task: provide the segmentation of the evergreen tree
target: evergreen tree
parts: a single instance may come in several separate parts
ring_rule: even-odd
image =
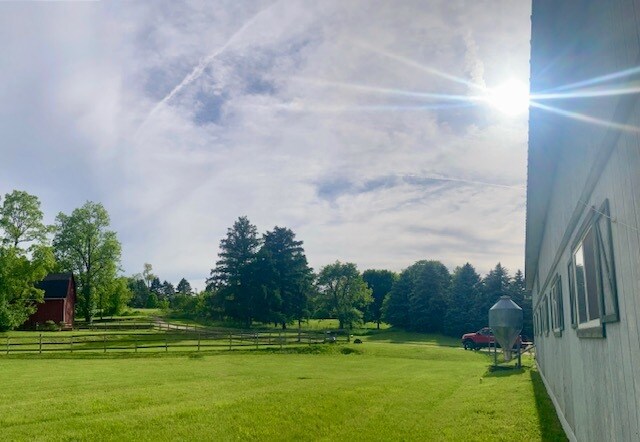
[[[149,290],[145,281],[140,277],[133,276],[128,278],[127,279],[127,285],[132,294],[132,297],[130,301],[130,306],[137,308],[145,308],[149,294]]]
[[[384,321],[397,327],[408,329],[410,325],[410,304],[409,297],[413,289],[414,273],[416,269],[413,265],[408,268],[403,270],[393,285],[389,293],[383,302],[382,315]]]
[[[443,320],[446,309],[446,302],[449,293],[451,278],[448,270],[440,261],[420,261],[415,264],[416,270],[414,277],[412,290],[409,296],[410,310],[410,328],[417,331],[436,333],[442,332]]]
[[[163,298],[162,287],[162,283],[161,283],[159,278],[158,277],[154,277],[151,281],[149,289],[149,292],[155,294],[158,300],[162,300]]]
[[[464,266],[456,268],[453,274],[451,291],[447,303],[447,310],[443,327],[443,332],[448,335],[457,337],[463,334],[477,330],[474,312],[474,307],[479,297],[481,280],[480,276],[471,264],[467,263]]]
[[[494,269],[489,272],[482,282],[482,289],[475,306],[475,330],[488,325],[488,317],[490,308],[499,300],[501,296],[510,294],[511,279],[506,268],[505,269],[499,262]]]
[[[258,238],[256,226],[252,225],[247,217],[240,217],[228,231],[226,238],[221,240],[219,257],[208,281],[210,287],[215,288],[216,296],[220,298],[225,314],[232,318],[243,321],[246,326],[250,326],[254,317],[252,291],[255,286],[252,281],[252,272],[256,269],[252,268],[255,261],[260,242]]]
[[[373,302],[369,306],[365,314],[365,319],[366,321],[370,320],[376,322],[378,330],[380,327],[380,323],[382,319],[382,309],[385,298],[390,292],[393,285],[397,278],[397,274],[388,270],[371,270],[364,270],[362,277],[372,291]]]
[[[521,270],[517,270],[511,282],[510,290],[510,295],[514,301],[523,309],[523,329],[521,334],[528,339],[533,338],[533,319],[531,298],[526,288],[523,272]]]
[[[161,287],[162,299],[168,301],[168,302],[172,302],[172,300],[175,295],[175,289],[173,285],[169,282],[165,280],[163,282]]]
[[[267,273],[265,277],[269,280],[267,284],[274,292],[272,296],[276,299],[273,304],[280,303],[277,311],[282,328],[286,328],[287,323],[296,320],[300,322],[308,314],[308,295],[312,289],[313,275],[312,270],[308,265],[304,251],[302,241],[297,241],[292,230],[275,226],[273,231],[265,233],[263,237],[263,244],[260,251],[261,260],[264,260],[262,270]]]
[[[192,293],[192,288],[189,282],[184,278],[182,278],[179,282],[177,286],[177,292],[184,295],[191,295]]]

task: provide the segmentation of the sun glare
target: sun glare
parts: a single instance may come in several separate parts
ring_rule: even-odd
[[[529,103],[529,92],[528,88],[525,84],[514,79],[512,79],[494,88],[487,89],[486,95],[485,99],[490,105],[507,115],[514,116],[524,113],[528,109]]]

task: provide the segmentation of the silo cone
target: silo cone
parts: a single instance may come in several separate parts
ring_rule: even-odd
[[[506,295],[501,297],[499,301],[493,305],[489,311],[489,325],[493,332],[495,338],[501,346],[503,350],[505,362],[508,362],[511,358],[512,349],[518,338],[523,326],[523,310]]]

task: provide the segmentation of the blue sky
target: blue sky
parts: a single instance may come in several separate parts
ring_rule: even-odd
[[[356,262],[361,270],[372,268],[402,269],[420,259],[439,259],[452,269],[469,261],[484,273],[500,261],[511,270],[523,267],[527,116],[508,117],[477,102],[433,100],[424,94],[472,95],[477,92],[465,82],[492,87],[514,78],[527,82],[530,26],[528,2],[502,1],[387,1],[286,1],[0,3],[0,195],[17,188],[40,196],[48,223],[60,211],[69,212],[89,199],[105,204],[123,246],[123,270],[126,275],[141,271],[144,262],[152,263],[157,274],[175,283],[183,276],[200,287],[214,264],[220,240],[237,217],[245,214],[263,232],[277,225],[292,228],[304,243],[309,261],[315,269],[336,260]]]

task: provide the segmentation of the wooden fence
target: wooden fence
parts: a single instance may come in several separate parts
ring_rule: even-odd
[[[110,351],[130,352],[149,351],[168,351],[172,349],[183,351],[198,351],[210,349],[229,350],[243,348],[258,348],[307,345],[350,341],[347,332],[309,332],[303,331],[289,332],[221,331],[217,332],[180,329],[171,329],[172,324],[162,323],[159,327],[169,327],[165,333],[150,332],[144,333],[122,332],[109,332],[90,334],[68,334],[57,336],[53,334],[44,334],[35,332],[29,335],[0,337],[0,354],[31,353],[67,352],[69,353],[87,351],[106,353]]]

